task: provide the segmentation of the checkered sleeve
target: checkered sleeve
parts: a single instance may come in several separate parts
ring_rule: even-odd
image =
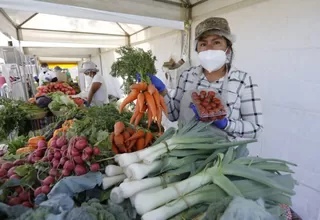
[[[182,73],[179,78],[177,87],[176,87],[174,96],[172,97],[167,93],[164,97],[164,99],[168,109],[168,119],[173,122],[178,120],[179,119],[180,107],[180,102],[182,98],[185,91],[186,82],[187,82],[188,75],[187,71],[186,71]]]
[[[240,95],[241,103],[240,107],[240,111],[241,119],[238,120],[229,118],[228,124],[225,130],[232,135],[236,137],[247,138],[257,138],[263,129],[263,121],[261,103],[261,99],[260,95],[258,91],[258,85],[253,83],[251,77],[247,75],[245,82],[244,88]]]

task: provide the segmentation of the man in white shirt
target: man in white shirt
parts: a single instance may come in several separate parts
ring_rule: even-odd
[[[57,77],[55,72],[51,71],[48,67],[48,64],[46,63],[42,63],[41,66],[41,71],[39,75],[39,86],[42,86],[44,82],[54,82],[58,81]]]
[[[82,63],[82,70],[81,70],[84,74],[90,76],[92,79],[93,77],[90,87],[88,95],[87,104],[87,106],[92,105],[90,104],[97,106],[101,106],[105,104],[108,104],[109,102],[106,84],[102,76],[103,75],[98,74],[99,71],[96,64],[90,61],[89,61]]]

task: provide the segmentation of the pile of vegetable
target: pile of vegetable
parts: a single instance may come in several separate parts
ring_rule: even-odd
[[[136,152],[119,154],[115,157],[119,166],[107,166],[105,170],[106,176],[103,180],[103,189],[110,188],[112,184],[117,186],[112,189],[110,196],[111,202],[120,203],[129,198],[131,203],[143,220],[164,219],[190,219],[206,211],[209,206],[207,214],[210,220],[212,216],[222,216],[234,196],[243,197],[252,200],[263,199],[266,205],[266,211],[278,219],[283,219],[280,204],[292,205],[290,196],[294,195],[293,187],[296,183],[290,174],[294,172],[287,165],[296,165],[289,162],[275,159],[267,159],[256,157],[249,157],[246,145],[254,140],[234,142],[230,142],[218,130],[206,123],[193,121],[177,130],[170,128],[150,147]]]
[[[51,111],[60,111],[65,112],[76,108],[79,106],[68,96],[61,92],[56,92],[54,93],[49,94],[46,96],[49,96],[52,100],[48,106]]]
[[[125,124],[122,122],[116,122],[114,126],[114,132],[111,133],[110,137],[110,141],[112,144],[112,150],[115,154],[131,152],[138,151],[143,149],[151,145],[153,142],[155,138],[153,134],[149,131],[143,129],[139,129],[137,130],[129,126],[125,128]]]
[[[60,82],[52,82],[54,83],[50,83],[37,88],[38,93],[35,96],[35,97],[42,96],[46,94],[57,92],[61,92],[68,95],[75,95],[76,93],[75,89],[71,87],[68,83]]]

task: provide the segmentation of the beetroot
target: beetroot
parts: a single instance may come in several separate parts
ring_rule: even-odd
[[[38,149],[34,152],[35,157],[43,157],[43,156],[45,152],[44,150]]]
[[[92,165],[91,163],[90,170],[90,171],[95,172],[99,171],[100,167],[98,163],[93,163]]]
[[[54,154],[54,158],[58,160],[60,160],[62,155],[61,154],[60,152],[56,151]]]
[[[57,168],[60,162],[59,160],[55,159],[54,160],[53,158],[52,163],[53,168]]]
[[[50,168],[49,175],[52,176],[57,176],[58,174],[58,170],[54,168],[52,168],[51,170]]]
[[[82,156],[76,156],[72,159],[76,162],[75,163],[79,164],[83,164],[84,162],[81,157]]]
[[[86,174],[87,172],[86,168],[85,167],[85,166],[78,164],[77,164],[74,170],[74,171],[77,176]]]
[[[75,167],[75,165],[72,161],[68,160],[69,161],[66,161],[63,167],[64,170],[72,171]]]
[[[80,153],[76,148],[72,148],[71,153],[72,156],[79,156],[80,154]]]
[[[56,140],[52,140],[50,144],[51,149],[52,148],[56,148],[57,146]]]
[[[75,147],[79,150],[83,150],[88,144],[88,142],[86,138],[84,137],[79,137],[75,144]]]
[[[93,153],[93,149],[90,147],[86,147],[83,151],[83,153],[85,153],[89,155],[91,155]]]
[[[13,163],[11,162],[4,162],[6,163],[2,164],[1,168],[7,170],[8,170],[13,167]]]
[[[15,172],[15,167],[13,167],[9,169],[7,173],[7,177],[8,175],[9,177],[13,175],[14,174],[15,174],[14,170]]]
[[[16,187],[15,188],[15,192],[19,194],[20,193],[23,191],[23,188],[20,186]]]
[[[3,177],[7,175],[7,170],[6,170],[2,168],[0,170],[0,177]]]
[[[19,199],[20,197],[21,201],[28,201],[30,198],[30,191],[24,191],[19,194]]]
[[[9,179],[21,179],[21,177],[16,174],[14,174],[10,176]]]
[[[62,157],[60,160],[60,165],[63,166],[68,159],[66,157]]]
[[[49,158],[45,156],[45,157],[42,158],[43,163],[44,162],[48,162],[49,160]]]
[[[27,158],[27,161],[31,163],[33,163],[33,153],[30,153]]]
[[[62,150],[64,151],[61,151],[62,156],[67,157],[68,155],[68,151],[66,150]]]
[[[50,162],[51,161],[52,161],[54,157],[54,154],[50,152],[50,154],[49,152],[47,156]]]
[[[40,194],[42,193],[42,187],[41,186],[37,188],[36,188],[34,192],[34,197],[36,197]]]
[[[90,155],[89,155],[84,152],[81,157],[83,161],[89,161],[91,159]]]
[[[39,140],[37,144],[38,148],[36,149],[46,149],[47,147],[47,145],[46,141],[42,140],[40,140],[40,142]]]
[[[95,155],[99,155],[100,153],[100,151],[98,147],[94,147],[93,150],[93,154]]]
[[[26,161],[22,159],[18,159],[20,160],[16,160],[13,164],[13,166],[18,166],[23,165]]]
[[[60,148],[68,143],[68,142],[65,136],[61,136],[61,137],[57,139],[56,143],[56,147],[59,148]]]
[[[50,192],[50,187],[47,185],[45,185],[41,187],[41,189],[42,193],[47,194]]]
[[[54,184],[55,180],[55,178],[51,176],[46,177],[42,182],[44,185],[49,185]]]
[[[12,206],[21,204],[21,199],[18,197],[12,197],[14,198],[10,198],[8,202],[8,205]]]
[[[72,172],[66,169],[65,168],[62,172],[62,175],[65,176],[70,176],[71,173]]]
[[[36,155],[33,159],[34,162],[36,162],[42,159],[42,157],[38,157]]]
[[[33,206],[30,202],[26,201],[21,204],[26,207],[33,208]]]
[[[61,151],[64,151],[68,149],[68,145],[65,145],[61,147]]]

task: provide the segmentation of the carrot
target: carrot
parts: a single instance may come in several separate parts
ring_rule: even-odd
[[[157,113],[157,123],[159,130],[159,132],[161,132],[161,128],[162,114],[161,108],[156,109],[158,110]]]
[[[153,93],[153,97],[155,101],[156,107],[157,109],[160,108],[160,95],[158,91],[157,90]]]
[[[128,96],[124,99],[120,106],[119,111],[121,113],[125,106],[136,99],[140,92],[138,90],[134,89],[132,89],[132,90]]]
[[[119,121],[120,122],[116,122],[114,125],[114,134],[117,135],[121,134],[124,130],[125,128],[125,126],[123,122]]]
[[[139,91],[145,91],[147,89],[148,85],[144,82],[141,82],[134,84],[130,86],[130,89],[137,89]]]
[[[130,149],[131,150],[135,145],[138,139],[133,139],[135,140],[131,140],[127,149]]]
[[[149,108],[148,109],[147,111],[148,115],[148,130],[150,128],[152,121],[152,114]]]
[[[123,133],[124,139],[125,142],[129,137],[130,139],[130,135],[128,131],[124,131]]]
[[[154,92],[157,91],[157,90],[153,84],[149,84],[148,87],[148,91],[152,96]]]
[[[139,113],[137,117],[136,116],[134,124],[135,128],[136,128],[136,127],[139,123],[143,117],[144,115],[144,113]]]
[[[168,117],[168,110],[164,100],[163,96],[158,97],[160,98],[160,102],[161,106],[167,117]]]
[[[138,151],[144,149],[145,143],[145,139],[142,137],[138,139],[136,145],[136,150]]]
[[[136,117],[137,117],[140,112],[139,111],[139,104],[137,101],[135,108],[135,110],[130,120],[130,124],[134,124],[132,123],[134,122]]]
[[[115,136],[114,132],[112,132],[109,138],[111,143],[113,144],[114,140],[114,136]]]
[[[146,131],[145,139],[145,143],[144,148],[148,146],[151,142],[153,139],[153,135],[149,130],[147,133]]]
[[[142,111],[143,109],[145,99],[145,95],[143,93],[139,93],[138,97],[137,98],[137,103],[140,103],[138,104],[139,108],[139,111],[142,112],[144,111]]]
[[[128,139],[125,141],[129,141],[134,140],[139,138],[144,137],[145,132],[143,131],[145,130],[139,130]]]
[[[151,112],[153,117],[156,117],[156,106],[153,96],[151,95],[150,94],[147,90],[145,93],[144,91],[146,101]]]
[[[126,146],[124,144],[124,136],[121,134],[118,135],[116,135],[115,134],[114,139],[115,144],[118,148]]]
[[[115,144],[112,144],[112,150],[115,154],[119,154],[119,151]]]
[[[130,136],[134,134],[135,132],[136,131],[132,128],[130,127],[127,127],[126,130],[127,131],[129,132]]]

